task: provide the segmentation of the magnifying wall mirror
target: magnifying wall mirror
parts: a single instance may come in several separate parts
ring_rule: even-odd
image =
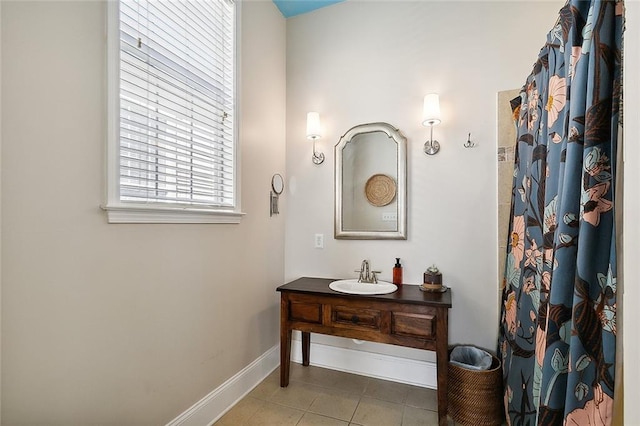
[[[276,174],[272,176],[271,185],[272,189],[270,193],[270,216],[273,216],[275,214],[279,214],[279,209],[278,205],[279,195],[283,192],[284,186],[284,182],[283,178],[280,174]]]
[[[335,226],[334,235],[336,239],[406,239],[406,166],[407,162],[406,139],[398,129],[387,123],[371,123],[355,126],[346,132],[335,147]]]

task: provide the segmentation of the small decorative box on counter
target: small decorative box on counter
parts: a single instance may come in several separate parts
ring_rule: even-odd
[[[421,288],[425,290],[432,291],[441,291],[447,288],[442,286],[442,275],[436,266],[432,264],[432,266],[428,268],[424,274],[424,279]]]

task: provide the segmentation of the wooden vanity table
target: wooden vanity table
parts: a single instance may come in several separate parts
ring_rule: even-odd
[[[439,425],[447,425],[448,319],[448,310],[451,306],[451,290],[439,293],[421,291],[417,285],[403,285],[395,293],[380,295],[359,295],[340,293],[329,289],[329,283],[336,280],[304,277],[277,288],[281,295],[281,327],[280,332],[281,346],[280,387],[288,387],[290,366],[292,330],[300,330],[302,334],[302,344],[303,366],[309,366],[310,344],[310,333],[317,333],[390,344],[435,351],[437,360],[437,388]]]

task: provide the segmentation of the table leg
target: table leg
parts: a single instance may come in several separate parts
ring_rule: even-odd
[[[287,317],[288,319],[287,310],[287,301],[283,293],[281,301],[281,318],[280,341],[280,387],[287,387],[289,383],[290,362],[291,354],[291,350],[292,330],[288,328]]]
[[[303,366],[309,366],[310,360],[310,332],[302,332],[302,350]]]
[[[438,417],[439,426],[447,426],[448,396],[448,309],[440,309],[437,314],[438,318],[436,328],[437,326],[436,335],[437,379]]]

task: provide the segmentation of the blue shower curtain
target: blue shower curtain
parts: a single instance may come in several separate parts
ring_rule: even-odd
[[[560,11],[557,23],[550,32],[519,98],[512,102],[517,128],[516,157],[505,277],[503,283],[499,349],[502,357],[504,376],[504,404],[508,423],[512,425],[609,425],[613,412],[616,335],[616,274],[615,189],[621,85],[623,2],[570,0]]]

